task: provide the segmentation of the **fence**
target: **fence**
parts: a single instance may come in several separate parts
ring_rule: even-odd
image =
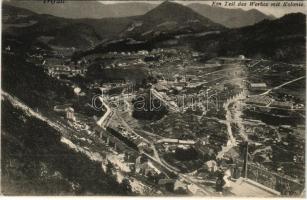
[[[299,196],[302,192],[304,189],[304,185],[288,178],[283,176],[276,173],[271,172],[265,169],[259,167],[254,164],[248,162],[247,167],[247,178],[248,178],[256,182],[281,193],[281,195],[290,196]],[[243,169],[243,162],[240,160],[235,160],[238,165],[240,169]],[[243,170],[242,170],[240,174],[242,177],[244,174]]]
[[[282,176],[260,168],[252,164],[248,164],[247,169],[247,178],[248,178],[257,182],[267,187],[275,190],[281,193],[281,195],[294,196],[292,195],[296,196],[300,195],[304,188],[304,185],[301,184]]]

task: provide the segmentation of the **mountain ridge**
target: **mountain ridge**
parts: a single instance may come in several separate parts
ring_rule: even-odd
[[[208,18],[217,23],[221,24],[226,27],[231,28],[238,28],[250,25],[252,25],[265,19],[267,19],[271,20],[276,19],[275,17],[271,15],[267,15],[256,9],[252,9],[246,11],[240,8],[231,9],[229,8],[216,7],[204,4],[196,3],[191,3],[186,6],[192,9],[196,12]]]
[[[137,16],[135,20],[140,23],[137,25],[139,26],[129,27],[130,29],[125,32],[129,37],[133,37],[140,34],[145,35],[149,33],[150,36],[158,34],[162,32],[167,33],[179,31],[187,33],[188,32],[196,32],[214,30],[219,29],[223,29],[223,26],[213,22],[209,19],[195,12],[191,9],[187,7],[177,3],[166,1],[161,4],[145,14],[141,16]],[[176,12],[169,12],[173,10],[176,10]]]
[[[205,37],[200,39],[196,42],[194,42],[195,48],[201,51],[209,51],[205,49],[206,45],[212,44],[213,40],[217,46],[211,48],[210,50],[215,52],[219,56],[234,56],[242,54],[254,58],[264,58],[288,62],[305,62],[306,52],[306,15],[302,13],[291,13],[283,16],[283,17],[273,20],[263,20],[253,25],[235,29],[230,29],[222,34],[211,37]]]
[[[41,1],[30,0],[26,1],[11,0],[9,1],[4,1],[6,4],[27,9],[39,14],[50,14],[54,16],[75,19],[85,19],[83,18],[98,19],[113,18],[137,16],[144,15],[164,3],[170,1],[165,1],[160,4],[155,4],[144,2],[129,2],[110,4],[105,4],[93,1],[84,2],[82,1],[66,1],[65,4],[56,4],[52,6],[47,6]],[[192,9],[192,10],[214,22],[229,28],[236,28],[254,24],[264,19],[275,19],[274,16],[265,14],[256,9],[248,10],[246,11],[241,9],[216,7],[205,4],[195,3],[191,3],[184,6]]]
[[[24,27],[14,27],[3,32],[5,36],[12,33],[12,37],[18,37],[26,42],[34,41],[41,36],[51,36],[56,38],[52,42],[58,45],[71,46],[74,42],[81,43],[74,45],[80,47],[81,49],[90,47],[103,52],[110,50],[115,51],[122,51],[149,49],[159,47],[160,43],[168,40],[177,41],[182,40],[178,43],[191,45],[197,50],[205,52],[212,52],[212,55],[219,56],[231,56],[243,54],[249,57],[261,57],[287,61],[297,60],[301,62],[305,57],[305,45],[306,26],[305,15],[302,13],[292,13],[274,20],[265,19],[253,25],[232,29],[228,29],[221,26],[185,7],[179,4],[166,2],[144,15],[121,18],[91,19],[69,19],[56,17],[44,14],[42,15],[34,14],[30,16],[14,19],[13,21],[24,24],[25,22],[36,21],[34,24]],[[191,39],[177,39],[181,35],[188,35]],[[181,10],[179,14],[169,11],[174,9]],[[68,27],[73,24],[75,30],[81,29],[74,32]],[[200,33],[206,33],[206,31],[214,34],[197,34]],[[84,27],[85,31],[81,31]],[[15,15],[13,10],[12,14]]]
[[[26,1],[11,0],[9,1],[4,1],[6,4],[17,7],[27,9],[39,14],[49,14],[54,16],[74,19],[91,18],[95,19],[121,17],[126,17],[133,16],[130,14],[136,15],[140,15],[144,14],[158,5],[148,3],[136,2],[132,2],[116,4],[105,4],[94,1],[65,1],[65,3],[59,4],[54,4],[51,6],[45,4],[41,1],[30,0]]]

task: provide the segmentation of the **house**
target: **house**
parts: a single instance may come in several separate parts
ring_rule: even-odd
[[[192,57],[196,58],[194,57],[199,57],[201,55],[197,52],[193,52],[192,55]]]
[[[285,102],[279,101],[273,101],[270,106],[273,107],[288,109],[293,109],[294,105],[292,102],[286,101]]]
[[[182,88],[186,86],[187,84],[188,83],[181,81],[183,82],[174,82],[173,85],[175,87],[182,87]]]
[[[162,173],[161,170],[156,167],[151,161],[147,161],[143,167],[145,171],[144,170],[144,175],[146,176],[150,173],[153,175],[158,175]]]
[[[155,89],[159,92],[165,92],[169,91],[169,88],[164,85],[163,85],[159,83],[155,85]]]
[[[148,176],[149,174],[154,175],[158,175],[162,173],[161,170],[156,167],[151,161],[147,159],[142,156],[139,156],[136,160],[135,169],[136,173],[143,174],[141,175]]]
[[[200,156],[204,159],[207,159],[208,157],[210,158],[215,156],[215,153],[213,149],[208,146],[199,146],[201,147],[197,148],[197,152],[198,151]]]
[[[246,58],[245,57],[244,55],[239,55],[238,58],[242,60]]]
[[[138,148],[140,152],[142,152],[150,147],[149,146],[148,144],[144,142],[140,142],[137,146],[137,148]]]
[[[195,143],[195,141],[193,140],[179,140],[177,141],[181,144],[188,145],[194,145]]]
[[[249,89],[252,91],[263,91],[267,89],[267,87],[266,83],[250,83],[249,85]]]
[[[76,120],[74,114],[74,109],[71,107],[70,107],[66,109],[66,118],[69,120],[75,121]]]
[[[73,105],[71,104],[65,104],[61,105],[57,105],[53,107],[55,108],[53,110],[57,112],[67,112],[65,111]]]
[[[216,162],[217,161],[211,160],[210,160],[206,162],[204,166],[205,169],[210,172],[216,172],[218,170],[218,166]]]

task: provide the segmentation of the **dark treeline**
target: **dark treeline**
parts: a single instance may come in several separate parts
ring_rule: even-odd
[[[45,108],[51,106],[52,103],[64,101],[73,97],[73,90],[57,80],[48,76],[48,75],[44,73],[43,68],[35,66],[32,64],[25,61],[25,56],[20,54],[18,52],[14,55],[7,55],[3,56],[2,65],[2,88],[7,92],[18,97],[28,105],[32,107],[40,107]],[[18,46],[19,48],[24,46]]]
[[[105,174],[101,167],[101,163],[90,160],[87,156],[74,151],[60,141],[61,135],[44,122],[32,117],[25,116],[22,111],[13,108],[9,102],[2,101],[2,136],[1,145],[2,149],[1,154],[2,158],[1,163],[2,189],[1,193],[9,195],[19,195],[23,194],[32,195],[52,195],[56,194],[67,195],[132,195],[131,190],[127,191],[127,187],[122,184],[117,183],[115,175]]]

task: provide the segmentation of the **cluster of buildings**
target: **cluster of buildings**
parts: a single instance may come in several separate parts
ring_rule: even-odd
[[[141,152],[148,152],[146,153],[152,152],[152,149],[151,149],[149,144],[145,141],[144,140],[141,136],[134,134],[129,131],[121,125],[120,125],[116,128],[115,128],[117,132],[121,134],[121,136],[122,136],[131,142],[136,146],[140,153]]]
[[[69,77],[74,77],[78,75],[81,76],[85,76],[85,75],[87,71],[87,66],[88,62],[84,59],[77,62],[76,63],[74,62],[66,61],[68,62],[63,62],[57,59],[53,58],[49,59],[45,59],[42,64],[46,73],[50,76],[53,77],[60,78],[61,74],[62,75]]]
[[[142,155],[138,157],[135,162],[135,172],[142,175],[147,177],[150,176],[156,176],[162,174],[162,171],[156,166],[155,165],[152,161]]]
[[[152,161],[142,155],[138,157],[137,158],[135,162],[135,173],[141,175],[151,181],[154,181],[158,186],[162,186],[166,188],[170,191],[174,192],[178,194],[189,194],[200,195],[204,194],[202,192],[197,185],[188,182],[183,179],[179,178],[173,178],[167,177],[167,175]]]
[[[273,101],[270,105],[270,107],[273,107],[287,109],[293,109],[294,107],[294,103],[289,101]]]
[[[65,118],[66,119],[68,124],[72,127],[73,127],[78,131],[85,131],[88,133],[90,133],[89,128],[89,126],[82,120],[76,117],[77,114],[71,104],[63,104],[65,105],[60,105],[54,106],[54,111],[62,114]]]
[[[271,97],[267,96],[263,96],[257,95],[256,96],[252,96],[245,100],[245,103],[252,105],[264,106],[265,107],[272,108],[289,109],[300,109],[304,108],[304,105],[300,104],[295,104],[294,102],[290,101],[286,101],[276,100]]]

